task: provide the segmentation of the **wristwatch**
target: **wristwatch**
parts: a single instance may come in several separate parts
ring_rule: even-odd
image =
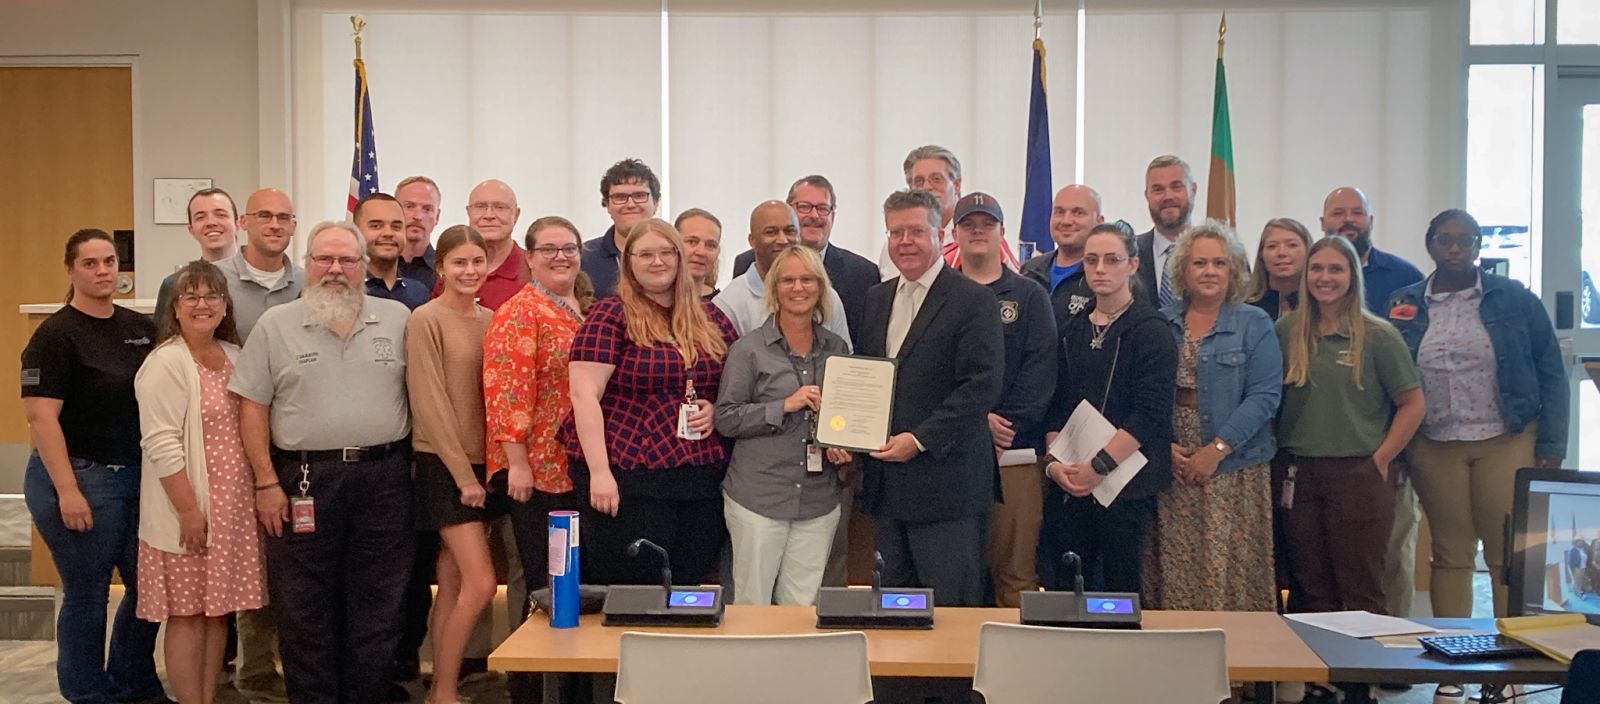
[[[1103,449],[1090,460],[1090,464],[1093,470],[1098,474],[1103,476],[1108,475],[1116,468],[1117,462]]]
[[[1227,443],[1219,438],[1214,442],[1213,447],[1215,449],[1220,453],[1225,456],[1231,453],[1232,449]]]

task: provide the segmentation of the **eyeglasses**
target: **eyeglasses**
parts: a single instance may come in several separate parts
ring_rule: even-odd
[[[608,196],[608,202],[612,205],[623,205],[631,201],[632,203],[642,205],[652,199],[651,191],[638,191],[636,192],[610,193]]]
[[[914,227],[912,228],[907,228],[891,230],[887,233],[889,239],[926,238],[931,238],[933,230],[929,227]]]
[[[360,257],[337,257],[329,255],[310,256],[310,260],[317,265],[324,268],[331,268],[336,264],[342,268],[354,268],[360,265],[362,261]]]
[[[492,210],[495,214],[500,215],[509,214],[512,210],[512,206],[508,204],[498,202],[492,203],[479,202],[469,204],[468,208],[470,212],[479,213],[483,213]]]
[[[548,245],[539,246],[532,249],[545,259],[552,259],[559,255],[569,258],[577,256],[580,249],[578,245],[574,244],[560,246]]]
[[[220,293],[194,294],[192,293],[186,293],[178,296],[176,300],[181,305],[187,307],[194,307],[203,301],[208,306],[213,306],[218,304],[225,300],[226,296]]]
[[[278,213],[263,210],[251,213],[251,216],[260,221],[269,222],[276,220],[278,223],[286,225],[292,223],[297,219],[294,213]]]
[[[820,283],[818,277],[811,275],[804,275],[795,277],[788,276],[780,277],[776,284],[781,288],[804,287],[813,287]]]
[[[631,252],[630,254],[636,261],[643,262],[659,261],[664,262],[672,262],[676,261],[679,255],[678,251],[674,249],[664,249],[660,250]]]
[[[1093,268],[1097,267],[1103,263],[1107,266],[1118,266],[1129,261],[1129,256],[1118,254],[1109,254],[1104,256],[1096,255],[1086,255],[1083,259],[1083,265],[1087,268]]]
[[[803,215],[810,214],[814,212],[818,215],[826,217],[832,214],[835,209],[833,205],[818,203],[813,203],[802,201],[790,202],[791,207],[799,214]]]
[[[1437,246],[1442,247],[1458,246],[1467,249],[1474,247],[1479,245],[1481,238],[1479,235],[1469,234],[1447,234],[1441,233],[1435,235],[1434,241]]]

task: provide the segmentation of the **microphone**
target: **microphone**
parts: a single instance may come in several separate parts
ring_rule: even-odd
[[[1084,597],[1085,588],[1084,579],[1082,572],[1082,562],[1080,556],[1072,551],[1067,551],[1062,554],[1060,559],[1063,566],[1070,569],[1074,578],[1074,592],[1076,596],[1081,602]]]
[[[672,588],[672,577],[668,552],[662,547],[648,539],[640,538],[628,545],[626,552],[629,557],[638,557],[642,545],[648,547],[659,555],[662,564],[661,575],[661,582],[664,590],[670,595]]]
[[[881,593],[882,589],[882,574],[885,563],[880,551],[874,551],[874,569],[872,573],[872,589],[874,594]]]

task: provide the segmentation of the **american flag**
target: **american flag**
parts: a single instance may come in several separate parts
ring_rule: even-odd
[[[360,199],[380,190],[377,165],[374,131],[367,77],[364,61],[359,58],[354,60],[355,74],[355,139],[349,193],[347,201],[347,215],[353,215],[356,205]]]

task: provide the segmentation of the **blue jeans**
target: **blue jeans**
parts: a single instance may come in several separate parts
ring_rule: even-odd
[[[75,458],[71,460],[77,483],[90,508],[94,526],[86,532],[70,531],[62,521],[56,489],[37,453],[27,463],[24,492],[29,511],[52,556],[61,579],[63,598],[57,622],[58,659],[57,664],[58,686],[63,697],[74,704],[96,704],[147,700],[165,696],[156,672],[153,656],[159,625],[141,620],[134,615],[138,589],[136,571],[140,469],[137,465],[115,467]],[[109,654],[105,651],[106,611],[113,567],[120,573],[126,591],[114,618]]]

